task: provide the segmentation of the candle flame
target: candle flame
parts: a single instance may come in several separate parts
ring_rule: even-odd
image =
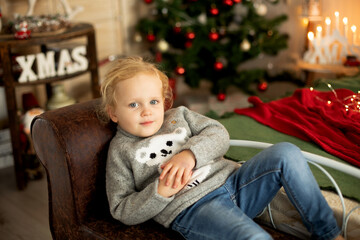
[[[352,32],[355,33],[356,31],[356,27],[357,26],[353,25],[351,27]]]
[[[348,24],[348,19],[349,18],[345,17],[343,18],[343,22],[345,25]]]
[[[331,23],[331,19],[328,17],[326,17],[325,21],[326,25],[330,25]]]
[[[308,31],[308,39],[312,41],[313,39],[314,41],[314,33],[310,31],[309,33]]]

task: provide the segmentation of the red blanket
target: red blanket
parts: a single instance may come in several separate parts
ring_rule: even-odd
[[[355,94],[351,91],[346,89],[338,89],[333,92],[323,92],[307,89],[299,89],[290,97],[285,98],[267,103],[263,103],[258,97],[250,97],[248,101],[254,105],[254,107],[241,109],[235,109],[236,113],[249,116],[261,123],[279,131],[299,138],[308,141],[312,141],[319,145],[326,151],[354,165],[360,167],[360,115],[359,110],[355,111],[351,110],[347,112],[343,100]]]

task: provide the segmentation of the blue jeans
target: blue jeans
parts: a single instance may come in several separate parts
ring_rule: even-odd
[[[272,239],[270,235],[257,224],[253,220],[271,201],[277,193],[279,189],[283,186],[290,200],[301,215],[303,223],[311,234],[313,239],[334,239],[340,232],[332,211],[323,197],[304,157],[297,147],[289,143],[280,143],[264,150],[245,163],[229,177],[224,185],[204,197],[178,215],[171,225],[172,229],[179,232],[187,239],[212,239],[216,240],[223,239]]]

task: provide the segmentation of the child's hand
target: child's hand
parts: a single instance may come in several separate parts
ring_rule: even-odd
[[[181,184],[179,185],[175,188],[171,186],[166,185],[167,177],[166,175],[162,180],[160,179],[158,187],[158,193],[164,197],[168,198],[174,195],[183,189],[183,188],[187,183],[186,181],[185,184]]]
[[[178,188],[179,185],[183,185],[187,183],[190,178],[192,173],[192,169],[194,168],[195,164],[195,157],[193,153],[189,150],[185,150],[181,152],[172,157],[168,162],[161,166],[163,170],[160,176],[160,181],[165,179],[165,175],[166,177],[165,186],[171,186],[174,188]]]

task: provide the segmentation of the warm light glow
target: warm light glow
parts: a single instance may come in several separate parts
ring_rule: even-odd
[[[351,30],[354,34],[356,31],[356,26],[354,25],[351,26]]]
[[[339,12],[337,11],[334,13],[336,17],[339,17]]]
[[[314,33],[310,31],[309,33],[308,31],[308,35],[307,35],[309,40],[312,41],[314,40]]]
[[[349,18],[345,17],[343,18],[343,22],[345,25],[348,24],[348,19]]]
[[[326,25],[330,25],[331,23],[331,19],[328,17],[326,17],[325,21]]]
[[[335,99],[331,99],[334,101],[322,99],[318,96],[315,95],[315,98],[320,101],[329,106],[333,104],[341,104],[345,112],[350,112],[348,111],[356,112],[360,114],[360,91],[357,91],[357,94],[347,96],[347,97],[341,99],[337,94],[337,92],[332,88],[331,84],[327,83],[327,85],[334,95]],[[310,91],[313,91],[313,89],[314,88],[310,87]]]
[[[302,21],[305,26],[307,26],[309,23],[309,19],[307,18],[303,18]]]
[[[322,27],[321,26],[317,26],[316,30],[317,28],[317,32],[321,33],[322,31]]]

